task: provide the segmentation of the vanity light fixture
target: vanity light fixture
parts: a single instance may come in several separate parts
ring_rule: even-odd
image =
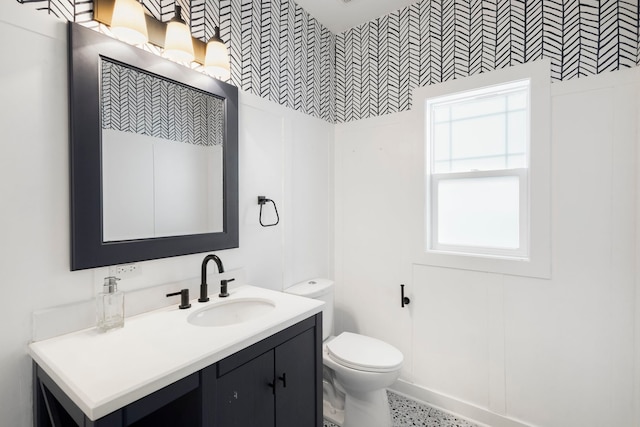
[[[190,63],[195,59],[193,43],[191,33],[186,23],[182,18],[181,13],[181,6],[175,4],[175,16],[167,24],[164,46],[163,56],[174,61],[185,63]]]
[[[146,43],[149,41],[144,10],[142,4],[135,0],[115,0],[113,7],[113,13],[111,21],[111,30],[117,38],[131,44],[137,45]]]
[[[164,49],[163,56],[181,63],[189,63],[193,61],[204,66],[204,71],[213,77],[226,81],[230,78],[230,62],[227,47],[221,39],[219,27],[215,27],[213,37],[206,43],[192,36],[188,27],[181,16],[181,6],[175,5],[176,11],[174,18],[167,23],[161,22],[149,14],[145,13],[139,0],[93,0],[94,8],[94,20],[108,26],[117,37],[123,39],[116,31],[117,26],[125,26],[118,23],[120,3],[132,5],[142,11],[142,20],[146,25],[139,24],[136,28],[144,28],[145,40],[127,41],[132,44],[141,44],[147,42]],[[135,13],[125,13],[129,21],[137,12]],[[126,27],[131,31],[132,24],[127,24]]]
[[[209,40],[207,44],[204,65],[205,72],[210,75],[224,81],[228,80],[230,76],[230,62],[228,52],[226,46],[220,37],[220,30],[217,25],[214,29],[214,35]]]

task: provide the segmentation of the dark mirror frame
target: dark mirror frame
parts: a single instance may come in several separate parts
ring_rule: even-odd
[[[236,87],[91,30],[74,23],[69,23],[69,82],[70,130],[71,232],[71,270],[77,270],[239,247],[238,216],[238,91]],[[99,65],[102,56],[156,76],[209,93],[224,100],[225,120],[225,130],[223,154],[224,174],[224,215],[223,232],[110,242],[103,242],[102,209],[100,80]]]

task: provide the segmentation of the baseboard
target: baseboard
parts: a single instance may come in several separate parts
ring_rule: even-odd
[[[428,405],[455,414],[455,415],[486,427],[534,427],[533,425],[502,415],[494,413],[488,410],[454,398],[399,379],[388,389],[394,392],[405,396],[411,399],[423,402]]]

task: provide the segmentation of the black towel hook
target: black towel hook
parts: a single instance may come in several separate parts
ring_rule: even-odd
[[[274,226],[278,224],[279,222],[279,216],[275,202],[273,200],[269,199],[264,196],[258,196],[258,204],[260,205],[259,222],[261,226],[266,227]],[[276,215],[276,222],[271,224],[264,224],[262,221],[262,212],[263,204],[264,206],[267,202],[271,202],[273,205]]]

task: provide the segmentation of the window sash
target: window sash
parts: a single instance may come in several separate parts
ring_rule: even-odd
[[[531,84],[530,78],[468,91],[464,91],[457,94],[431,98],[426,100],[426,120],[428,144],[428,164],[430,173],[436,173],[436,164],[449,163],[449,165],[462,161],[471,161],[486,158],[502,159],[505,163],[504,167],[489,166],[474,166],[471,170],[509,169],[509,159],[524,155],[524,166],[529,167],[530,124],[531,116],[530,108]],[[482,150],[468,158],[453,154],[453,126],[464,121],[481,119],[484,118],[494,118],[504,121],[503,136],[504,151],[491,150],[483,154]],[[450,109],[465,103],[474,103],[484,99],[499,100],[505,104],[503,109],[485,114],[475,114],[462,118],[455,118],[448,114],[446,119],[436,120],[436,111],[448,108]],[[522,112],[526,112],[523,134],[524,152],[512,152],[510,148],[509,121],[514,115]],[[449,152],[444,154],[441,147],[436,147],[436,140],[443,137],[437,133],[437,126],[447,126],[448,130],[445,135]],[[508,99],[510,95],[519,94],[524,95],[526,107],[510,107]],[[464,170],[455,169],[450,172],[459,172]]]
[[[484,171],[459,172],[432,174],[427,176],[428,181],[427,210],[429,227],[426,227],[427,234],[426,238],[427,246],[426,250],[432,252],[461,254],[474,256],[485,256],[524,259],[528,259],[529,253],[529,171],[526,167],[517,169],[509,169]],[[484,246],[451,245],[438,243],[438,226],[439,222],[438,215],[439,199],[438,190],[440,181],[460,179],[478,179],[494,177],[507,177],[514,176],[518,178],[519,186],[519,248],[515,249],[503,248],[495,248]]]

